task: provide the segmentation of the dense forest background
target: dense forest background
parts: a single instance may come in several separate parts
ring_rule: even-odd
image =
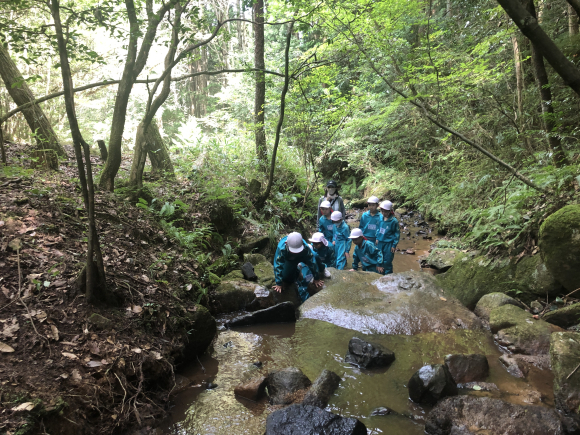
[[[96,172],[95,187],[123,193],[130,188],[155,190],[158,183],[174,178],[191,180],[208,200],[219,198],[232,205],[236,218],[265,225],[264,230],[277,234],[287,226],[314,219],[315,205],[326,179],[338,179],[343,197],[354,200],[372,194],[417,208],[439,223],[440,230],[492,251],[533,249],[539,222],[549,213],[575,199],[578,186],[578,128],[579,98],[569,80],[545,57],[553,50],[527,38],[496,1],[449,0],[441,1],[266,2],[228,1],[112,2],[74,1],[44,3],[21,0],[2,3],[2,76],[5,85],[0,91],[3,136],[8,142],[34,144],[39,151],[26,163],[2,167],[6,174],[42,164],[55,168],[54,155],[63,160],[62,146],[82,139],[98,154],[97,141],[102,140],[109,149],[106,164]],[[573,67],[578,61],[580,38],[574,1],[502,2],[520,5],[536,18],[548,39]],[[26,110],[6,117],[30,97],[56,96],[28,107],[42,109],[31,118],[45,118],[52,133],[26,119]],[[67,107],[63,93],[63,59],[68,59],[72,88],[97,84],[74,93],[74,106]],[[167,191],[158,202],[176,208],[174,192]],[[14,94],[18,90],[29,93],[18,102]],[[79,126],[71,128],[70,119],[76,117]]]

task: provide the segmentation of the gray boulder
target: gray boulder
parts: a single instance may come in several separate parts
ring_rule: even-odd
[[[239,385],[234,388],[234,395],[245,398],[253,401],[257,401],[261,398],[264,393],[266,385],[266,376],[259,376]]]
[[[532,366],[534,366],[542,370],[550,370],[550,361],[548,355],[531,355],[509,354],[504,354],[498,358],[512,377],[525,378],[528,374]]]
[[[380,345],[370,343],[358,337],[354,337],[349,341],[348,352],[345,357],[345,362],[364,368],[382,367],[390,365],[395,359],[395,354],[388,349]]]
[[[418,403],[423,403],[433,405],[439,400],[444,397],[458,394],[457,386],[450,373],[446,365],[437,364],[433,365],[427,365],[418,370],[411,378],[408,383],[409,396],[412,401]]]
[[[523,309],[524,305],[520,302],[513,298],[503,293],[498,292],[494,292],[483,296],[477,303],[474,312],[479,317],[489,321],[491,311],[494,309],[504,305],[513,305]]]
[[[367,430],[364,424],[355,418],[346,418],[323,410],[318,407],[300,404],[290,406],[272,413],[267,418],[265,435],[345,435],[367,435]]]
[[[554,409],[538,406],[525,406],[508,403],[501,400],[487,397],[459,396],[445,398],[437,404],[427,416],[425,423],[425,433],[432,435],[486,434],[517,435],[564,435],[565,433],[562,423],[558,414]]]
[[[299,308],[301,317],[326,321],[345,328],[366,333],[413,335],[425,332],[444,332],[455,329],[483,329],[482,321],[466,308],[456,299],[445,292],[429,274],[413,271],[382,276],[374,273],[356,273],[331,269],[333,279],[326,282],[323,289],[303,303]]]
[[[258,278],[254,271],[254,266],[249,262],[245,262],[247,263],[244,263],[241,269],[243,275],[245,280],[252,281],[257,281]]]
[[[466,383],[485,380],[489,374],[489,367],[487,359],[485,355],[473,354],[468,355],[462,354],[454,354],[445,356],[445,364],[449,370],[453,378],[456,383]]]
[[[300,369],[293,367],[289,367],[284,369],[271,372],[268,376],[266,381],[270,403],[274,405],[284,405],[292,403],[295,399],[292,395],[301,390],[305,390],[311,386],[311,381],[303,373]]]
[[[575,325],[580,324],[580,303],[576,303],[553,311],[547,312],[541,319],[547,322],[559,326],[563,328],[567,328]]]
[[[431,267],[437,269],[442,272],[446,271],[452,267],[459,252],[462,252],[458,249],[442,248],[434,248],[425,259],[421,261],[422,266]]]
[[[560,332],[552,334],[551,338],[550,353],[550,358],[554,380],[554,392],[556,407],[566,413],[580,414],[580,370],[578,366],[580,363],[580,333],[572,332]]]
[[[312,385],[304,397],[303,404],[308,405],[316,406],[322,409],[326,407],[331,397],[337,389],[341,379],[336,373],[325,369],[322,372]]]
[[[237,317],[226,323],[226,326],[230,327],[251,325],[265,323],[273,323],[296,322],[296,313],[294,305],[292,302],[283,302],[274,306]]]

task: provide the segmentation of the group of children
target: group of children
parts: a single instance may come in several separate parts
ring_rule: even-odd
[[[400,237],[399,223],[394,215],[392,202],[386,200],[379,205],[379,199],[375,196],[371,196],[368,201],[369,210],[362,215],[359,227],[351,231],[349,226],[344,221],[342,211],[332,211],[330,202],[325,200],[320,203],[320,218],[318,222],[319,232],[313,234],[309,240],[311,245],[307,244],[299,233],[292,233],[281,240],[278,245],[274,260],[274,269],[276,280],[274,290],[281,292],[283,283],[297,282],[299,294],[303,301],[309,298],[308,285],[314,283],[315,287],[321,287],[323,283],[319,278],[331,276],[326,267],[334,267],[341,271],[345,268],[352,242],[356,245],[353,254],[352,270],[357,271],[360,263],[363,271],[371,271],[387,275],[393,272],[392,260]]]

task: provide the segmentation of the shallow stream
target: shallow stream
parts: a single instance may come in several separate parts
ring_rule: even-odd
[[[543,404],[553,405],[552,380],[550,372],[532,371],[526,380],[514,378],[504,369],[498,359],[501,354],[488,331],[451,330],[445,333],[423,333],[412,336],[400,335],[367,335],[318,320],[301,319],[295,324],[272,324],[232,329],[221,328],[211,350],[189,366],[182,369],[180,374],[192,380],[193,384],[175,397],[170,419],[162,427],[163,433],[176,434],[249,434],[253,435],[264,434],[266,416],[274,410],[265,399],[257,403],[233,396],[234,387],[253,377],[275,369],[293,366],[300,368],[313,382],[323,369],[333,370],[343,379],[326,409],[341,415],[359,418],[367,427],[369,434],[388,433],[394,435],[424,434],[423,419],[429,408],[416,405],[409,400],[406,385],[413,373],[425,364],[442,363],[445,355],[452,353],[481,353],[487,355],[490,366],[490,376],[487,381],[498,385],[499,391],[492,393],[480,391],[462,391],[462,394],[487,395],[522,404],[537,403],[541,396]],[[395,352],[396,360],[389,368],[376,371],[360,370],[343,362],[349,339],[356,335],[385,346]],[[418,257],[427,252],[432,242],[414,234],[422,228],[410,226],[410,238],[402,234],[400,245],[401,250],[413,248],[417,255],[395,254],[394,273],[420,269]],[[369,416],[376,407],[390,407],[399,415]],[[216,388],[208,389],[209,383],[217,384]],[[258,361],[262,363],[261,368],[254,365]],[[352,220],[350,226],[357,226]]]

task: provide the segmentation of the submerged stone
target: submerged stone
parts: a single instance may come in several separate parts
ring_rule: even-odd
[[[483,326],[480,320],[453,297],[441,289],[434,277],[424,273],[413,271],[382,276],[371,273],[331,270],[334,279],[326,282],[324,289],[299,306],[301,317],[326,321],[342,327],[366,333],[415,335],[424,332],[443,332],[454,329],[481,329]]]
[[[411,378],[408,383],[409,396],[412,401],[418,403],[434,404],[443,397],[450,396],[458,394],[457,387],[446,365],[437,364],[424,366],[416,372]]]
[[[265,435],[305,435],[309,434],[340,435],[367,435],[367,430],[364,424],[355,418],[346,418],[323,410],[317,407],[308,405],[293,405],[286,408],[276,411],[269,415],[267,419]]]
[[[435,406],[427,416],[425,423],[425,432],[430,435],[473,434],[532,435],[565,435],[564,429],[559,416],[555,410],[539,406],[525,406],[512,404],[501,400],[487,397],[458,396],[445,398]]]
[[[572,291],[580,287],[580,269],[578,266],[580,263],[580,203],[566,206],[549,216],[543,223],[540,228],[538,244],[540,248],[541,255],[548,269],[568,291]]]
[[[264,393],[266,385],[266,376],[260,376],[249,380],[239,385],[234,388],[234,395],[242,397],[254,401],[258,401]]]
[[[304,390],[310,387],[311,381],[303,373],[300,369],[293,367],[289,367],[284,369],[271,372],[267,378],[267,384],[269,399],[270,403],[274,405],[285,405],[293,402],[294,400],[293,394],[301,390]]]
[[[308,405],[316,406],[322,409],[326,407],[331,397],[339,385],[341,378],[335,373],[325,369],[322,372],[312,385],[304,397],[303,404]]]
[[[364,368],[372,368],[388,366],[395,360],[395,354],[388,349],[380,345],[370,343],[358,337],[354,337],[349,341],[348,352],[345,357],[345,362]]]
[[[510,374],[515,377],[524,378],[528,375],[531,367],[534,366],[542,370],[550,370],[550,361],[548,355],[530,355],[508,354],[504,354],[498,358],[508,372]]]
[[[466,383],[485,380],[489,374],[489,367],[487,359],[485,355],[475,354],[471,354],[467,355],[463,354],[454,354],[445,356],[445,364],[448,368],[453,378],[456,383]]]

